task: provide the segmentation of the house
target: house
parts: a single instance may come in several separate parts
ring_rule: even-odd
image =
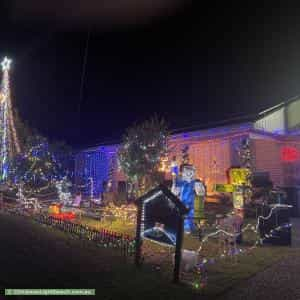
[[[190,162],[196,167],[197,177],[203,179],[207,186],[208,192],[212,192],[215,183],[227,183],[227,171],[231,166],[241,166],[239,152],[240,146],[244,141],[248,141],[251,154],[251,163],[252,171],[257,173],[262,172],[268,174],[275,186],[300,186],[300,96],[299,96],[272,107],[245,121],[198,130],[194,130],[172,134],[169,139],[169,145],[172,150],[169,156],[169,161],[175,156],[180,164],[182,147],[189,145],[189,152]],[[117,156],[118,145],[100,145],[96,147],[86,149],[77,153],[75,161],[75,179],[77,185],[85,186],[88,194],[90,184],[89,181],[92,177],[94,195],[99,195],[103,190],[103,184],[111,177],[114,190],[126,189],[126,178],[118,167]],[[170,168],[166,168],[166,178],[170,178]]]

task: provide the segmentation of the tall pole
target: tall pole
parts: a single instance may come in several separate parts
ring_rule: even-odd
[[[182,254],[181,252],[183,240],[184,224],[184,216],[181,215],[179,220],[177,233],[175,251],[175,261],[174,265],[173,282],[175,283],[179,283],[180,277],[180,270],[181,258]]]
[[[81,128],[81,107],[83,99],[84,89],[84,85],[86,74],[86,69],[88,56],[89,44],[91,29],[89,28],[87,35],[86,43],[85,46],[83,62],[82,69],[80,84],[79,98],[78,107],[78,116],[79,132],[80,134]]]
[[[141,235],[142,217],[142,205],[143,205],[140,201],[138,204],[137,217],[136,228],[135,249],[135,264],[138,268],[140,266],[141,262],[141,250],[142,242]]]

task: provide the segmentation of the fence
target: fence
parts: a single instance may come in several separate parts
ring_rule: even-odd
[[[75,223],[59,219],[43,214],[38,214],[33,216],[33,219],[38,223],[53,227],[57,229],[78,237],[80,239],[90,240],[99,246],[107,248],[115,248],[121,251],[121,254],[125,257],[134,255],[135,247],[135,239],[127,235],[103,229],[98,230],[94,228],[80,224]],[[7,213],[24,216],[28,216],[19,211],[15,210],[8,209],[10,210],[5,210]]]

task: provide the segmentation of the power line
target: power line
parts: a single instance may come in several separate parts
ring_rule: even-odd
[[[88,31],[85,48],[84,57],[82,68],[81,78],[80,85],[79,97],[78,110],[79,119],[80,121],[81,104],[82,104],[83,96],[84,83],[85,79],[87,62],[88,55],[89,43],[91,31],[91,29],[88,30]]]

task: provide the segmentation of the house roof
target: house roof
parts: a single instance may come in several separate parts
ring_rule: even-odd
[[[280,103],[258,113],[258,119],[275,111],[282,108],[283,107],[288,105],[289,104],[298,100],[300,100],[300,95],[299,95],[292,97]]]
[[[300,95],[296,96],[288,99],[257,114],[255,114],[223,120],[206,124],[194,126],[186,127],[174,130],[171,131],[171,136],[170,140],[176,140],[179,138],[188,139],[192,138],[193,139],[205,138],[221,136],[229,134],[241,132],[249,130],[254,130],[254,122],[279,109],[290,103],[295,101],[300,100]],[[115,141],[113,144],[106,143],[98,144],[97,146],[93,147],[86,148],[78,152],[92,152],[97,151],[102,149],[108,151],[115,152],[118,146],[118,142]],[[261,131],[262,135],[265,132]]]
[[[93,152],[101,150],[103,150],[107,152],[116,152],[118,145],[119,144],[103,144],[93,147],[86,148],[78,152],[84,152],[86,153]]]
[[[150,191],[144,195],[139,198],[135,201],[137,204],[142,203],[148,199],[154,196],[155,196],[155,194],[161,191],[168,199],[173,202],[178,209],[180,214],[183,215],[187,214],[189,210],[180,200],[177,196],[176,196],[165,186],[161,184],[160,185]]]
[[[196,139],[196,140],[204,138],[205,139],[209,138],[213,138],[240,133],[244,133],[245,132],[253,129],[254,127],[254,123],[252,122],[249,122],[245,123],[240,123],[232,125],[222,126],[204,129],[195,131],[185,132],[180,133],[171,135],[170,140],[170,141],[174,141],[178,139]]]

